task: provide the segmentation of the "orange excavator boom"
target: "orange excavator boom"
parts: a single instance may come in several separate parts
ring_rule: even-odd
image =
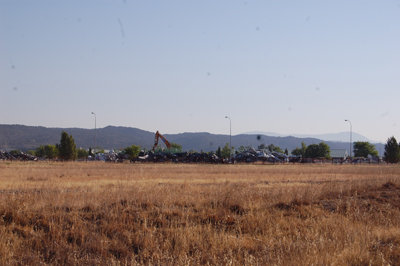
[[[167,148],[171,148],[171,145],[165,137],[157,131],[155,135],[155,139],[154,143],[153,150],[154,151],[158,144],[159,140],[160,137],[161,139],[165,144]]]

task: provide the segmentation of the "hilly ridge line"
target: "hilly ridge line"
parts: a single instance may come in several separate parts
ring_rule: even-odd
[[[72,135],[77,146],[86,149],[94,146],[94,137],[96,134],[96,146],[105,149],[120,149],[135,144],[147,149],[151,148],[154,142],[154,133],[149,131],[131,127],[109,126],[102,128],[95,129],[72,128],[50,128],[39,126],[11,125],[6,125],[2,124],[0,127],[0,150],[10,150],[14,149],[23,150],[29,150],[34,149],[42,145],[59,143],[62,130]],[[283,137],[249,134],[232,135],[232,147],[247,146],[257,147],[262,144],[268,145],[273,144],[290,151],[300,146],[302,141],[307,145],[323,142],[327,143],[331,149],[349,149],[349,142],[325,141],[315,138],[300,138],[291,136]],[[229,135],[219,134],[214,134],[206,132],[192,133],[164,134],[168,141],[180,144],[185,151],[193,150],[206,152],[215,150],[229,142]],[[374,144],[381,155],[384,149],[383,144]]]

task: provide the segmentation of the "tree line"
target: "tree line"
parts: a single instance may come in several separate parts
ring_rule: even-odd
[[[296,156],[300,156],[304,158],[323,158],[330,159],[330,147],[326,144],[322,142],[319,144],[312,144],[308,146],[303,142],[302,142],[300,147],[293,150],[292,154]],[[371,156],[378,157],[378,152],[374,145],[368,142],[359,141],[353,143],[353,147],[354,157],[359,157],[368,158],[366,157]]]
[[[51,145],[43,145],[37,148],[34,152],[36,156],[48,159],[53,159],[57,158],[63,160],[72,160],[89,158],[87,157],[94,154],[91,148],[88,152],[84,149],[77,149],[73,137],[64,131],[61,134],[60,144]],[[300,156],[303,158],[321,158],[330,159],[330,148],[326,143],[322,142],[318,144],[311,144],[307,146],[303,141],[300,146],[291,151],[291,155]],[[385,150],[383,160],[389,163],[400,163],[400,144],[393,135],[387,141],[385,145]],[[369,156],[378,157],[378,152],[373,144],[363,141],[353,142],[354,157],[361,157],[366,158]],[[138,157],[140,150],[140,146],[132,145],[123,149],[122,152],[126,158],[132,160]],[[216,151],[216,155],[220,158],[229,158],[233,152],[234,148],[229,147],[228,142],[221,150],[220,146]],[[283,151],[281,148],[272,144],[268,145],[262,144],[258,148],[262,150],[268,149],[271,152],[285,153],[284,154],[288,155],[288,150]],[[182,146],[173,142],[171,151],[176,152],[182,152]],[[237,149],[236,153],[242,152],[246,149],[243,145]],[[156,150],[160,151],[161,149]]]
[[[308,146],[303,142],[302,142],[300,147],[297,148],[292,151],[292,155],[301,156],[304,158],[323,158],[330,159],[330,149],[328,145],[322,142],[319,144],[312,144]],[[388,163],[400,163],[400,144],[393,135],[387,141],[384,148],[385,148],[383,160]],[[373,144],[363,141],[358,141],[353,143],[353,147],[354,157],[359,157],[366,158],[370,156],[374,157],[378,157],[378,152]]]

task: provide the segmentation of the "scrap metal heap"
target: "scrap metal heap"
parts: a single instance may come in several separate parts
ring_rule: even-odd
[[[178,152],[164,136],[158,131],[155,133],[154,144],[150,151],[141,151],[136,159],[132,159],[122,151],[110,151],[101,153],[97,153],[81,160],[116,162],[122,162],[128,160],[132,162],[164,162],[187,163],[237,163],[268,162],[272,163],[291,162],[300,162],[302,157],[290,156],[276,152],[270,152],[265,149],[261,149],[257,150],[250,147],[240,152],[236,152],[230,159],[224,158],[212,152]],[[38,160],[38,158],[32,155],[17,151],[10,152],[0,152],[0,160]],[[167,149],[157,148],[160,139],[163,141]]]
[[[233,155],[231,160],[218,157],[216,153],[210,152],[171,152],[171,150],[155,150],[146,151],[142,150],[137,158],[129,161],[134,162],[164,162],[187,163],[239,163],[268,162],[272,163],[293,162],[300,162],[302,157],[289,156],[275,152],[270,153],[264,150],[257,150],[250,148],[246,150]],[[129,159],[123,151],[111,151],[103,153],[98,153],[85,159],[79,159],[81,160],[115,162],[121,162],[129,160]],[[0,160],[8,160],[31,161],[44,160],[44,158],[40,158],[23,152],[15,151],[8,152],[0,151]]]
[[[37,161],[38,159],[37,157],[23,152],[17,151],[5,152],[7,151],[0,151],[0,160],[9,160],[28,161]]]

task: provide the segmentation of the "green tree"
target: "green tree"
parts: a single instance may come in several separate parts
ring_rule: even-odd
[[[291,152],[293,155],[305,157],[307,146],[303,141],[301,144],[301,148],[297,148],[295,149]]]
[[[59,153],[59,157],[63,160],[75,160],[77,156],[76,147],[73,137],[64,131],[63,131],[61,135],[61,138],[60,143],[58,146]]]
[[[182,150],[182,145],[175,143],[170,143],[171,147],[169,149],[174,152],[181,152]]]
[[[89,154],[89,152],[84,149],[81,148],[77,150],[77,158],[80,159],[87,159]]]
[[[131,160],[133,160],[137,158],[140,152],[140,146],[135,145],[131,145],[131,146],[125,148],[124,151],[125,154],[129,156],[127,157]]]
[[[312,144],[307,147],[305,153],[305,157],[308,158],[330,158],[330,147],[326,144],[322,142],[318,144]]]
[[[378,156],[378,153],[374,145],[373,145],[368,142],[367,142],[357,141],[359,142],[354,142],[353,146],[354,154],[355,157],[368,157],[368,155],[377,156]]]
[[[305,157],[308,158],[316,158],[320,157],[319,154],[320,156],[318,144],[312,144],[308,146],[305,153]]]
[[[398,163],[400,160],[400,148],[398,143],[394,136],[393,136],[388,139],[386,144],[385,145],[384,160],[388,163]]]
[[[307,148],[307,146],[303,141],[301,144],[301,151],[303,156],[304,156]]]
[[[36,148],[35,152],[35,156],[43,158],[45,158],[45,152],[44,145],[39,146],[38,148]]]
[[[58,150],[56,146],[57,145],[45,145],[44,150],[45,150],[45,154],[48,159],[55,159],[58,155]]]
[[[264,144],[262,144],[258,146],[259,151],[260,150],[263,150],[267,148],[268,147]]]
[[[218,158],[221,158],[222,156],[221,147],[218,147],[217,151],[216,152],[217,157],[218,155]]]
[[[289,153],[287,147],[284,152],[287,156]]]
[[[291,153],[292,155],[299,156],[303,156],[301,149],[297,147],[298,148],[293,149]]]
[[[221,153],[222,158],[230,158],[231,152],[231,150],[229,146],[229,143],[226,143],[224,147],[222,148]]]
[[[322,142],[318,144],[321,157],[328,159],[330,158],[330,149],[329,145],[325,144],[327,143]]]
[[[36,156],[36,154],[35,150],[29,150],[28,149],[27,154],[31,155]]]
[[[267,147],[270,152],[273,152],[284,153],[282,149],[278,146],[273,145],[275,144],[269,144],[271,145],[267,145],[269,146]]]
[[[35,155],[42,158],[51,159],[55,159],[58,155],[58,149],[56,145],[42,145],[35,150]]]

